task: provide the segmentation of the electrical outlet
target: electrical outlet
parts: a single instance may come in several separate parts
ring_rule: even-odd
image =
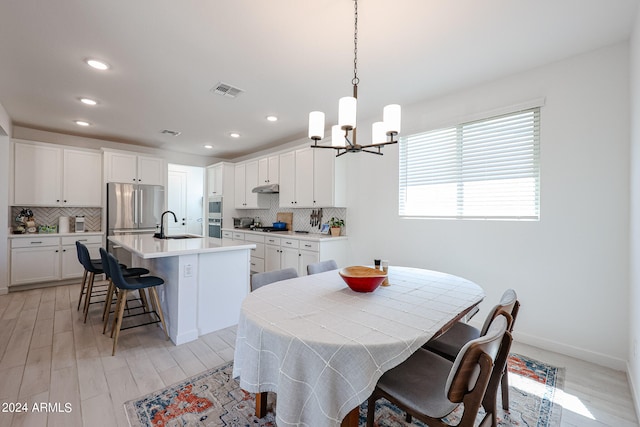
[[[193,273],[193,268],[191,264],[188,264],[184,266],[184,277],[192,277]]]

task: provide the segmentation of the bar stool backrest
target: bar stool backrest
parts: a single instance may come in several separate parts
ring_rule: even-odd
[[[76,245],[78,256],[79,261],[87,271],[97,274],[101,274],[102,271],[97,270],[91,261],[90,255],[88,250],[86,246],[78,241],[76,241]]]
[[[105,251],[105,255],[107,258],[108,267],[111,279],[116,286],[117,287],[123,289],[133,289],[126,281],[123,276],[118,260],[111,254]]]
[[[107,279],[111,279],[110,269],[107,254],[109,253],[103,248],[99,248],[100,254],[101,257],[103,270],[105,274]]]

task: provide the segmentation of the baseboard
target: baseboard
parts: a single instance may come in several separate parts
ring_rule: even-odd
[[[637,389],[634,382],[633,377],[631,374],[631,366],[627,361],[627,368],[626,370],[627,378],[631,393],[631,395],[636,413],[637,418],[640,413],[640,408],[639,404],[640,402],[638,398]]]
[[[518,332],[516,327],[514,331],[514,339],[522,343],[530,345],[583,360],[620,371],[626,372],[629,376],[628,364],[627,361],[619,358],[593,351],[561,343],[525,333]]]
[[[8,294],[8,287],[0,287],[0,295],[7,294]]]

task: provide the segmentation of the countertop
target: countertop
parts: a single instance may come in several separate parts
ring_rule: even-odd
[[[266,236],[270,236],[292,238],[300,240],[313,241],[317,242],[333,240],[346,240],[349,236],[334,236],[316,233],[297,233],[294,231],[273,231],[269,232],[259,231],[254,231],[250,229],[234,228],[222,228],[222,231],[240,232],[249,234]]]
[[[24,238],[45,237],[63,237],[76,236],[81,237],[79,236],[96,235],[104,235],[104,232],[98,231],[86,231],[88,232],[83,232],[75,233],[77,232],[61,233],[35,233],[13,234],[8,234],[10,239]]]
[[[257,245],[250,243],[244,244],[240,244],[236,241],[225,241],[216,238],[200,237],[184,239],[157,239],[149,234],[129,234],[125,235],[109,236],[108,239],[115,244],[120,246],[138,256],[145,259],[167,257],[191,254],[210,253],[238,250],[253,249]]]

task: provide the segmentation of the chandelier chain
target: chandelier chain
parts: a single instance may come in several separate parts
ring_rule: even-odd
[[[357,64],[358,42],[358,4],[357,0],[354,0],[354,76],[352,80],[352,85],[356,85],[360,82],[357,74]]]

